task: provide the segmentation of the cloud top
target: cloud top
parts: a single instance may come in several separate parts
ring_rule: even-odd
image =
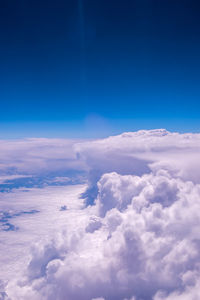
[[[30,250],[26,268],[18,272],[16,277],[3,284],[2,299],[23,300],[29,298],[35,300],[75,300],[79,299],[88,300],[96,299],[113,300],[185,300],[198,299],[198,294],[200,283],[200,237],[199,233],[200,219],[199,215],[200,205],[199,155],[200,145],[200,135],[172,133],[163,130],[141,131],[134,133],[127,133],[106,139],[73,144],[73,159],[88,171],[88,183],[87,190],[82,197],[64,201],[58,206],[56,200],[53,201],[54,205],[48,208],[49,214],[45,221],[51,217],[60,220],[51,226],[51,234],[47,235],[45,241],[41,238]],[[45,211],[47,203],[43,198],[44,189],[29,189],[26,194],[34,202],[37,197],[38,211]],[[51,187],[46,196],[46,201],[52,199],[52,192],[55,188],[54,198],[62,191],[63,187]],[[31,217],[37,218],[41,225],[45,215],[38,213]],[[15,224],[22,227],[23,222],[20,218]],[[33,227],[32,235],[37,229],[39,235],[39,227]],[[83,186],[77,186],[81,194]],[[66,209],[59,209],[65,205]],[[26,205],[25,199],[22,206]]]

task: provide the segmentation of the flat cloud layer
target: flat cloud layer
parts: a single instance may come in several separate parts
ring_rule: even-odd
[[[68,170],[72,168],[87,171],[88,184],[69,186],[47,186],[39,188],[21,188],[2,193],[1,208],[3,229],[0,234],[6,246],[1,248],[1,262],[3,266],[1,274],[0,299],[21,300],[31,299],[36,300],[101,300],[198,300],[200,285],[200,214],[200,134],[188,134],[170,133],[163,129],[128,133],[102,140],[77,142],[44,140],[45,147],[40,139],[40,152],[37,145],[24,157],[19,157],[25,152],[23,147],[14,154],[15,141],[6,155],[6,141],[4,145],[4,154],[7,160],[3,162],[4,176],[12,176],[10,167],[15,166],[18,175],[24,176],[41,173],[41,169],[34,163],[34,159],[46,162],[46,172],[58,172],[59,166],[54,162],[62,158],[65,162],[64,169]],[[64,158],[63,145],[70,145],[70,151],[66,153],[66,157],[70,156],[69,166]],[[9,268],[7,272],[6,262]]]

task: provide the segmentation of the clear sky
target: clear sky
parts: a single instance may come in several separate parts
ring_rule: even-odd
[[[118,133],[122,131],[148,128],[164,127],[170,130],[187,131],[199,131],[200,97],[200,1],[188,0],[61,0],[54,1],[38,0],[1,0],[0,5],[0,108],[0,138],[30,136],[61,136],[90,137]]]

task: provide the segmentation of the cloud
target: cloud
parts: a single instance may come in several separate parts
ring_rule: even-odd
[[[2,175],[4,176],[0,176],[0,184],[6,183],[8,184],[14,180],[24,178],[28,178],[32,176],[29,175]]]
[[[200,221],[198,212],[200,208],[200,185],[172,178],[169,174],[154,173],[146,174],[142,176],[127,175],[120,175],[116,173],[105,174],[98,184],[100,190],[103,189],[105,193],[99,193],[94,206],[76,210],[76,218],[71,219],[71,226],[66,222],[66,231],[49,243],[37,245],[32,251],[32,258],[29,263],[25,278],[17,284],[11,281],[6,288],[6,293],[15,299],[25,299],[31,294],[33,299],[89,299],[101,297],[108,299],[118,299],[131,298],[133,294],[136,299],[163,299],[160,290],[167,295],[186,293],[194,287],[199,274],[199,229]],[[119,200],[120,205],[107,205],[102,216],[101,204],[107,202],[113,204],[114,197]],[[126,186],[123,191],[122,186]],[[195,274],[190,274],[191,270]],[[124,201],[124,205],[120,204]]]
[[[134,133],[128,133],[102,140],[74,144],[78,164],[84,165],[89,172],[87,193],[82,193],[87,185],[77,185],[65,187],[60,186],[14,190],[9,193],[2,193],[2,210],[28,211],[36,208],[40,213],[27,216],[22,214],[12,220],[13,224],[20,229],[16,232],[0,232],[0,236],[4,239],[5,247],[1,252],[2,261],[6,261],[9,269],[15,268],[15,272],[4,269],[0,278],[3,282],[2,297],[13,300],[24,300],[29,298],[35,300],[90,300],[94,299],[117,300],[185,300],[198,299],[200,276],[200,236],[199,232],[200,220],[199,214],[200,206],[199,157],[200,135],[171,133],[164,130],[141,131]],[[89,201],[79,197],[80,194],[88,196]],[[60,210],[64,205],[68,209]]]
[[[161,168],[170,171],[174,176],[179,177],[185,180],[190,180],[196,183],[200,183],[200,162],[199,158],[200,144],[200,134],[182,134],[169,132],[163,129],[147,131],[143,130],[136,132],[130,132],[104,139],[82,143],[78,143],[74,145],[75,150],[80,161],[85,161],[89,171],[88,177],[89,181],[89,185],[86,192],[83,196],[87,198],[87,203],[92,204],[98,194],[97,183],[102,175],[109,172],[116,172],[123,175],[133,174],[141,176],[142,175]]]
[[[67,170],[81,170],[85,167],[81,162],[77,162],[75,152],[74,154],[73,147],[77,140],[61,139],[31,138],[30,139],[16,140],[0,140],[0,161],[1,171],[2,175],[8,174],[12,175],[21,174],[21,173],[34,175],[47,173],[48,172],[57,172]]]
[[[75,151],[74,150],[74,146],[78,140],[59,139],[30,138],[32,139],[14,140],[0,140],[0,191],[8,191],[14,188],[27,187],[40,187],[48,185],[65,185],[81,183],[85,182],[86,178],[85,174],[87,167],[83,161],[77,160]]]
[[[0,239],[1,243],[0,252],[0,263],[1,267],[0,274],[0,280],[6,281],[6,282],[13,278],[15,275],[20,277],[25,267],[26,270],[31,255],[30,248],[33,245],[39,244],[43,245],[44,241],[48,242],[53,238],[55,234],[61,235],[67,225],[69,230],[75,230],[74,223],[75,225],[74,219],[80,211],[81,214],[81,207],[83,207],[83,199],[79,199],[79,194],[85,189],[85,185],[75,185],[71,186],[48,186],[41,188],[23,188],[15,189],[9,192],[0,193],[1,202],[0,217]],[[4,231],[9,225],[18,230]],[[63,206],[67,206],[67,210],[60,210]]]

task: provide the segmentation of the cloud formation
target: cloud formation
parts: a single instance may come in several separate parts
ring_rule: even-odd
[[[85,194],[90,205],[93,202],[97,195],[97,183],[102,175],[109,172],[116,172],[122,175],[132,174],[141,176],[146,173],[150,173],[154,170],[162,168],[167,170],[175,176],[186,180],[190,180],[196,183],[200,183],[200,162],[199,158],[200,146],[200,134],[182,134],[169,132],[164,129],[146,131],[144,130],[136,132],[123,133],[123,134],[96,141],[75,144],[74,148],[80,161],[85,161],[89,171],[89,184],[87,192]]]
[[[76,156],[73,150],[73,147],[77,140],[59,139],[35,138],[28,138],[30,139],[14,140],[0,140],[0,160],[1,174],[5,175],[6,174],[29,174],[33,175],[55,172],[70,170],[79,170],[84,168],[81,162],[77,162]]]
[[[87,166],[89,171],[87,192],[82,194],[87,197],[87,201],[77,197],[83,192],[84,186],[74,186],[74,191],[68,187],[48,187],[41,189],[30,189],[25,193],[19,190],[4,195],[5,200],[3,206],[4,210],[14,207],[8,200],[17,195],[21,201],[21,209],[27,207],[26,199],[29,198],[29,208],[36,209],[41,212],[31,216],[35,221],[29,230],[23,225],[28,223],[27,219],[22,215],[13,223],[21,229],[18,234],[24,236],[26,232],[32,236],[40,236],[35,245],[30,248],[26,247],[26,253],[27,257],[25,267],[18,266],[16,276],[8,276],[5,283],[5,273],[2,278],[2,299],[21,300],[29,299],[38,300],[75,300],[79,299],[88,300],[185,300],[198,299],[198,293],[200,286],[200,236],[199,232],[200,220],[199,212],[200,208],[200,197],[199,164],[200,134],[186,134],[170,133],[164,130],[155,131],[141,131],[134,133],[127,133],[106,139],[91,142],[77,143],[73,146],[77,157],[77,162]],[[65,205],[66,209],[59,209]]]

